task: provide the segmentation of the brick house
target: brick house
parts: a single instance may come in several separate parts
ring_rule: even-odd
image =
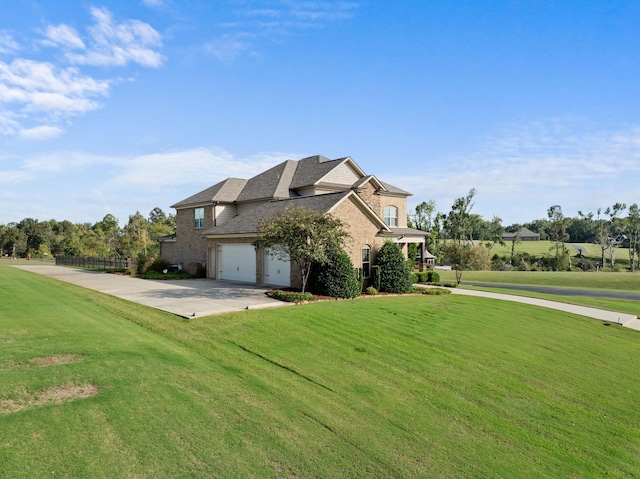
[[[331,214],[343,221],[349,234],[349,239],[345,248],[355,267],[362,267],[367,277],[378,250],[387,238],[398,243],[406,256],[408,243],[419,243],[423,259],[429,256],[424,247],[425,232],[407,227],[407,198],[410,193],[381,181],[372,175],[368,175],[349,157],[331,160],[322,156],[313,156],[299,160],[288,160],[250,179],[229,178],[173,205],[176,210],[176,234],[160,239],[161,257],[190,271],[194,271],[200,265],[205,266],[209,278],[277,286],[300,286],[300,274],[286,261],[282,261],[259,246],[257,233],[260,221],[285,210],[290,206]]]

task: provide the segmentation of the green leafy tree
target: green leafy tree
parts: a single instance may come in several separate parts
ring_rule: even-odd
[[[149,213],[149,218],[148,228],[151,239],[155,244],[160,237],[174,233],[176,229],[175,219],[175,215],[166,215],[158,206]]]
[[[566,270],[569,266],[569,260],[568,251],[565,246],[565,243],[569,238],[566,227],[567,223],[560,205],[553,205],[547,210],[550,226],[549,231],[549,235],[554,244],[555,245],[550,248],[555,249],[555,256],[554,269],[559,270]]]
[[[608,249],[609,251],[610,264],[612,268],[615,266],[615,248],[618,244],[617,236],[622,231],[622,225],[619,216],[626,208],[626,204],[617,203],[612,206],[605,209],[604,213],[608,218],[601,218],[602,209],[597,209],[597,219],[595,223],[595,235],[596,243],[601,247],[601,263],[603,268],[607,267],[605,254]]]
[[[157,245],[153,242],[149,233],[148,220],[137,211],[135,215],[130,215],[128,223],[124,228],[123,234],[121,240],[123,255],[127,257],[134,258],[147,257],[156,253]]]
[[[406,293],[411,291],[411,272],[399,246],[391,241],[386,241],[376,256],[376,263],[380,268],[380,291],[392,293]]]
[[[474,259],[474,248],[467,243],[460,243],[453,241],[447,241],[443,247],[443,252],[445,257],[455,271],[456,279],[457,283],[460,284],[464,269],[465,270],[469,270]]]
[[[456,272],[456,279],[459,284],[461,282],[462,272],[470,267],[473,257],[472,223],[470,211],[473,207],[473,198],[476,193],[476,189],[471,189],[466,197],[461,197],[455,200],[449,213],[444,220],[444,228],[447,234],[448,239],[443,248],[444,259],[448,261]]]
[[[301,273],[302,287],[302,292],[306,291],[311,268],[314,263],[325,264],[329,263],[329,252],[331,248],[342,248],[348,236],[341,221],[331,215],[302,208],[290,207],[287,210],[272,217],[261,221],[258,231],[260,238],[260,243],[263,247],[268,248],[281,260],[290,260],[292,264],[296,265]]]

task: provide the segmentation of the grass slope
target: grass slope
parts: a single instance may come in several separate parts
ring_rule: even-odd
[[[632,477],[640,475],[640,380],[634,360],[640,352],[640,334],[580,317],[517,304],[454,296],[420,296],[330,302],[209,317],[186,322],[174,316],[8,267],[0,267],[0,405],[26,391],[34,397],[61,384],[91,384],[99,389],[95,396],[48,404],[37,403],[29,409],[0,415],[0,477],[531,477]],[[63,358],[57,362],[41,358]]]

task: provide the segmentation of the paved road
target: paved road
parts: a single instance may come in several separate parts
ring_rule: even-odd
[[[11,265],[14,267],[44,275],[90,289],[96,290],[117,297],[189,318],[243,310],[286,305],[291,304],[272,299],[266,295],[266,288],[253,285],[203,279],[168,281],[163,280],[153,281],[132,277],[51,265]]]
[[[513,285],[486,283],[463,282],[461,285],[516,290],[567,296],[575,296],[599,298],[624,299],[640,301],[640,293],[621,292],[609,291],[581,290],[566,288],[526,285]]]

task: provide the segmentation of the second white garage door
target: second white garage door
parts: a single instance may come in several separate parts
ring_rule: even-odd
[[[250,244],[223,244],[218,246],[218,278],[222,280],[236,281],[256,283],[256,254],[254,246]]]
[[[291,286],[290,273],[291,269],[289,260],[281,260],[276,256],[270,255],[267,249],[264,254],[264,283],[268,285],[288,287]]]

